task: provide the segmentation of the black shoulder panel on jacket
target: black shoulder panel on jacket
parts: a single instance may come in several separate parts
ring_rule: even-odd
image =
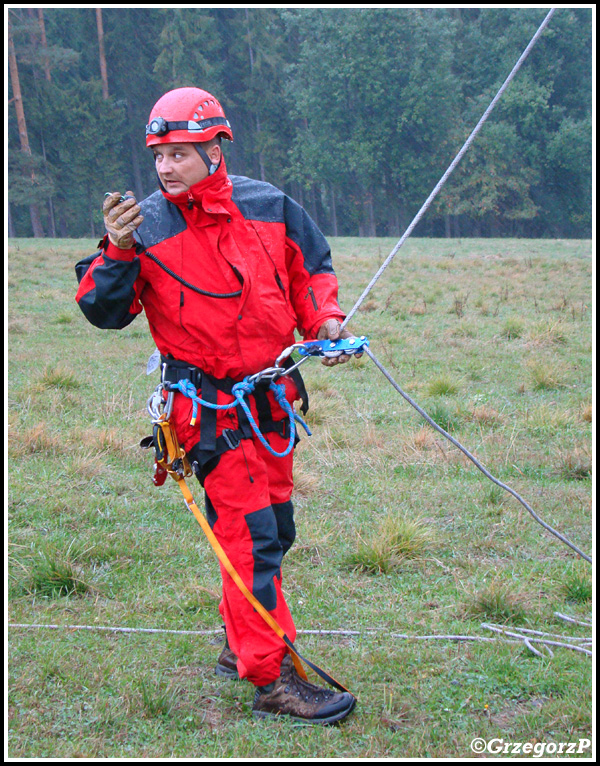
[[[229,176],[233,186],[232,195],[232,200],[246,219],[255,220],[272,223],[277,222],[284,223],[284,193],[271,184],[241,176]]]
[[[232,200],[246,219],[272,223],[285,223],[288,236],[300,249],[304,257],[307,270],[310,274],[323,273],[333,273],[330,250],[329,246],[324,236],[305,210],[296,202],[276,187],[268,183],[240,176],[229,176],[233,186]]]
[[[165,198],[161,191],[157,191],[148,197],[140,203],[141,213],[144,217],[144,221],[134,233],[134,238],[143,248],[147,249],[185,230],[187,225],[181,211],[172,203]]]

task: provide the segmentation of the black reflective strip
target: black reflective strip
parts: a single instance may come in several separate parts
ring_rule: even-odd
[[[270,612],[277,607],[277,595],[274,578],[281,577],[280,567],[283,555],[282,548],[279,541],[277,525],[274,512],[271,506],[246,514],[245,519],[252,541],[252,554],[254,563],[252,592],[256,599]]]
[[[205,492],[205,513],[206,517],[211,529],[213,529],[218,519],[217,513],[212,502]]]
[[[296,536],[296,531],[294,519],[294,508],[291,500],[283,503],[273,503],[272,505],[275,515],[278,531],[278,537],[282,548],[283,556],[291,548]]]

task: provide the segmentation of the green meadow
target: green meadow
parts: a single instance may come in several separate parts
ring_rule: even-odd
[[[553,634],[557,643],[579,646],[590,633],[592,606],[592,567],[542,528],[513,497],[493,484],[407,404],[366,356],[330,369],[310,359],[301,368],[310,396],[310,438],[302,433],[295,464],[297,542],[284,560],[283,585],[296,621],[300,651],[335,676],[359,698],[355,711],[343,725],[323,728],[252,720],[253,686],[221,679],[213,670],[223,640],[218,612],[220,577],[216,557],[171,479],[160,489],[152,484],[153,455],[137,445],[151,431],[145,402],[158,383],[157,373],[146,376],[146,361],[155,348],[143,315],[122,331],[101,331],[88,324],[75,303],[75,262],[95,249],[93,240],[16,240],[8,240],[8,564],[8,755],[13,758],[374,758],[471,758],[474,738],[559,746],[592,738],[592,658],[572,648],[510,641],[484,625]],[[590,241],[413,239],[406,243],[353,319],[349,328],[370,338],[372,351],[409,395],[499,478],[519,492],[542,518],[588,554],[592,554],[592,249]],[[349,310],[395,243],[391,239],[331,239],[342,308]],[[18,627],[40,625],[152,628],[184,633],[147,633]],[[201,508],[202,488],[189,482]]]

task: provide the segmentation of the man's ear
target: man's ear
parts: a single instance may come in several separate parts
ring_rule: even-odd
[[[207,152],[212,164],[218,166],[220,162],[222,155],[221,147],[217,144],[214,144]]]

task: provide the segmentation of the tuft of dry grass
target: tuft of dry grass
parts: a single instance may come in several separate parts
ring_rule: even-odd
[[[413,316],[421,316],[425,315],[427,310],[427,306],[424,300],[420,301],[422,302],[416,304],[412,306],[408,309],[408,313]]]
[[[306,497],[314,496],[322,490],[322,484],[319,477],[309,472],[296,462],[293,469],[294,493]]]
[[[581,417],[583,421],[591,423],[593,416],[593,408],[591,403],[589,404],[583,404],[581,407]]]
[[[530,360],[527,365],[532,381],[534,390],[544,390],[560,388],[564,385],[562,378],[562,371],[558,368],[542,360]]]
[[[486,586],[470,595],[465,605],[465,611],[468,616],[492,620],[502,623],[521,623],[526,619],[528,599],[526,595],[513,589],[508,585],[495,580]]]
[[[62,442],[59,436],[48,431],[46,424],[42,423],[37,424],[24,430],[19,430],[13,427],[9,430],[8,441],[8,450],[10,455],[16,457],[21,457],[26,455],[41,454],[59,454],[62,450]]]
[[[448,375],[441,375],[430,380],[427,386],[427,394],[434,397],[452,395],[457,393],[459,389],[458,383]]]
[[[383,519],[369,538],[365,540],[360,538],[356,551],[349,556],[347,562],[353,569],[374,573],[386,573],[402,565],[405,560],[421,558],[436,544],[436,535],[427,521],[420,517],[411,518],[388,513]]]
[[[563,449],[557,452],[554,462],[554,474],[564,479],[577,481],[591,478],[592,474],[592,461],[591,456],[586,448],[575,447],[572,449]]]
[[[426,426],[421,426],[417,432],[411,435],[409,444],[412,449],[417,452],[422,452],[430,450],[435,447],[435,437],[430,427]]]
[[[563,322],[546,320],[545,322],[536,323],[527,333],[527,345],[535,347],[562,345],[567,342],[567,334]]]
[[[63,390],[67,390],[79,388],[81,384],[77,379],[74,373],[70,370],[61,365],[50,365],[45,368],[34,390],[41,391],[51,388],[57,388]]]
[[[493,425],[501,423],[503,419],[502,415],[494,408],[488,405],[482,404],[474,407],[471,414],[471,418],[475,421],[487,425]]]
[[[124,436],[123,432],[114,428],[105,428],[99,429],[90,427],[82,430],[77,435],[77,442],[87,448],[93,450],[116,452],[122,452],[124,449]]]

